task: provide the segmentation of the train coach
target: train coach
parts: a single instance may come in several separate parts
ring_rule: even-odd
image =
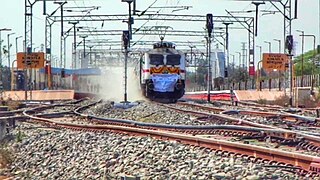
[[[100,84],[99,84],[102,73],[100,69],[98,68],[91,68],[75,69],[53,68],[51,68],[52,80],[52,89],[73,89],[77,92],[94,93],[99,93],[100,89],[101,89]],[[45,72],[43,68],[40,72],[43,76]],[[44,81],[44,78],[40,79]]]

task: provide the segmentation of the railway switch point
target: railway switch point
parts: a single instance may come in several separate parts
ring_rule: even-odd
[[[138,105],[140,103],[136,102],[131,102],[127,101],[125,102],[123,101],[119,103],[115,103],[112,105],[116,108],[120,108],[125,109],[131,108]]]

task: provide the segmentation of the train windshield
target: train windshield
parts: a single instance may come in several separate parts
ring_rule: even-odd
[[[164,65],[164,56],[159,54],[150,54],[149,56],[150,60],[150,64],[153,65]]]
[[[180,65],[180,60],[181,56],[179,54],[175,54],[173,55],[167,55],[167,65]]]

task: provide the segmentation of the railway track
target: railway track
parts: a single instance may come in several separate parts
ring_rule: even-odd
[[[296,141],[297,138],[302,138],[306,141],[301,142],[301,144],[304,148],[313,149],[317,149],[320,147],[320,143],[319,137],[305,133],[301,133],[298,131],[292,131],[285,129],[263,124],[253,122],[237,118],[224,115],[225,114],[214,114],[203,112],[196,111],[192,110],[187,110],[162,104],[162,106],[165,106],[171,109],[174,109],[181,112],[186,113],[190,113],[197,116],[201,117],[203,120],[208,121],[208,120],[218,122],[216,121],[221,121],[217,124],[224,125],[226,121],[230,124],[237,126],[241,125],[242,126],[256,127],[260,128],[275,129],[280,129],[282,132],[272,131],[265,131],[266,136],[275,138],[276,139],[281,139],[285,141]],[[151,124],[134,121],[129,121],[120,119],[106,118],[97,117],[83,114],[77,112],[79,111],[95,104],[94,102],[92,105],[85,106],[78,109],[76,113],[79,115],[93,119],[97,122],[104,123],[110,123],[118,125],[125,124],[133,124],[134,126],[145,127],[149,127],[155,126],[155,124]],[[165,129],[169,127],[168,125],[159,125],[154,129],[159,128]],[[208,130],[201,130],[197,130],[204,133],[209,133]],[[222,109],[219,109],[219,112],[223,112]],[[260,112],[253,111],[257,113],[260,114]],[[197,131],[192,133],[197,134]],[[204,106],[205,109],[209,107]],[[292,116],[291,114],[287,116]],[[188,132],[193,132],[189,130]],[[171,128],[171,130],[173,129],[175,128]],[[169,126],[174,127],[176,126]],[[216,109],[218,108],[213,108]]]
[[[320,128],[320,118],[313,117],[309,116],[305,116],[289,113],[283,111],[279,111],[279,107],[278,109],[270,108],[272,109],[262,109],[265,111],[247,110],[227,110],[223,108],[216,107],[212,107],[191,103],[179,102],[178,105],[180,105],[188,107],[197,108],[201,110],[205,110],[209,112],[219,113],[226,114],[235,114],[244,115],[257,116],[271,118],[273,117],[280,118],[289,122],[293,122],[299,124],[305,123],[306,124],[312,124],[315,126],[319,126]],[[248,108],[252,108],[251,106]]]
[[[297,138],[297,137],[304,138],[306,142],[301,143],[304,148],[309,149],[318,149],[320,146],[320,139],[318,136],[310,135],[305,132],[301,133],[300,131],[294,131],[277,127],[272,125],[267,125],[237,118],[224,115],[227,114],[240,114],[243,112],[242,114],[266,117],[277,117],[287,119],[295,119],[295,122],[300,122],[297,125],[302,122],[309,125],[311,124],[319,123],[319,119],[311,117],[306,117],[293,114],[285,113],[283,114],[271,112],[249,111],[247,110],[243,111],[239,111],[227,110],[219,108],[213,107],[213,108],[201,105],[194,105],[199,109],[203,109],[210,112],[212,111],[215,113],[219,112],[224,114],[213,114],[206,112],[193,111],[193,110],[176,107],[169,105],[163,105],[181,112],[194,114],[201,115],[207,117],[233,122],[238,122],[239,125],[249,126],[263,128],[272,129],[276,129],[281,130],[281,133],[277,132],[268,134],[268,136],[284,139]],[[193,104],[185,103],[180,104],[188,106],[193,106]]]
[[[163,125],[161,127],[146,123],[144,127],[139,122],[135,122],[128,120],[109,119],[109,124],[100,125],[98,124],[81,124],[69,123],[56,120],[52,120],[52,116],[44,114],[38,115],[34,112],[39,112],[41,108],[36,108],[24,111],[24,115],[31,119],[46,125],[47,126],[57,128],[63,128],[82,131],[107,132],[111,132],[122,133],[131,135],[146,136],[150,136],[165,140],[175,140],[182,143],[204,147],[241,156],[246,156],[253,161],[268,161],[272,164],[280,165],[284,165],[288,167],[298,167],[300,173],[312,176],[319,176],[320,161],[319,157],[306,155],[298,153],[281,151],[279,150],[262,147],[240,143],[206,138],[195,136],[197,134],[207,134],[211,131],[216,132],[220,131],[224,135],[229,134],[243,136],[248,136],[261,135],[260,132],[268,132],[270,136],[271,133],[278,134],[286,134],[287,131],[271,129],[270,127],[258,128],[250,127],[252,128],[245,127],[225,126],[207,127],[207,130],[203,127],[177,126],[171,127]],[[105,119],[84,114],[79,113],[79,110],[82,110],[95,103],[78,108],[75,113],[83,117],[90,119],[90,121],[98,121],[106,123]],[[286,136],[291,139],[298,134],[288,133]],[[64,116],[63,113],[58,115]],[[191,135],[186,133],[191,133]]]
[[[117,125],[131,127],[135,127],[158,130],[162,130],[171,131],[190,134],[195,135],[199,135],[218,134],[228,136],[236,136],[242,138],[247,137],[245,138],[259,137],[263,139],[270,138],[272,142],[277,142],[280,144],[286,144],[295,145],[299,149],[303,149],[315,152],[320,152],[320,147],[319,145],[320,139],[317,137],[307,135],[273,127],[250,122],[235,118],[223,115],[213,115],[212,119],[216,120],[218,119],[221,121],[230,121],[234,123],[234,125],[222,125],[200,126],[173,125],[152,123],[147,123],[130,120],[98,117],[92,115],[82,114],[78,112],[78,111],[86,107],[84,107],[77,109],[76,113],[81,116],[90,119],[90,121],[99,124],[104,124]],[[196,114],[207,115],[202,113],[196,112]],[[195,113],[192,111],[188,111],[188,113]]]
[[[24,111],[28,111],[30,109],[34,109],[32,108],[23,108],[25,109],[21,109],[9,111],[0,111],[0,122],[8,122],[13,126],[15,126],[15,121],[25,121],[29,118],[28,117],[24,115]],[[49,104],[51,105],[45,104],[40,104],[40,106],[36,107],[37,111],[41,112],[40,111],[56,107],[64,107],[69,106],[69,107],[89,99],[85,98],[83,99],[71,101],[55,104]],[[65,115],[66,114],[73,114],[73,110],[68,110],[70,111],[62,112],[56,112],[46,113],[42,115],[40,114],[37,115],[49,118],[52,117],[60,117]],[[32,113],[37,113],[35,112],[34,112]]]
[[[12,111],[0,111],[0,117],[4,117],[13,116],[16,114],[20,114],[25,110],[16,110]]]
[[[178,111],[189,113],[193,113],[205,116],[213,116],[210,112],[229,115],[244,116],[264,117],[268,120],[264,121],[272,124],[272,123],[273,119],[281,120],[283,125],[287,123],[290,126],[299,127],[297,126],[303,127],[307,127],[311,128],[320,129],[320,119],[318,118],[307,116],[300,115],[284,112],[269,112],[261,111],[239,110],[226,110],[222,108],[204,106],[202,105],[186,103],[180,103],[178,104],[182,106],[182,108],[168,105],[163,105],[168,107],[169,108],[175,109]],[[246,124],[259,127],[268,127],[260,124],[262,123],[255,124],[251,124],[245,121],[244,121]],[[188,108],[192,108],[195,107],[201,111],[199,112],[194,112],[194,110],[189,110]],[[200,110],[204,110],[208,113],[202,113],[204,112]],[[271,129],[276,127],[272,127],[276,125],[272,125]],[[187,108],[183,108],[183,107],[187,107]],[[278,121],[275,122],[278,123]]]
[[[230,103],[232,102],[224,101],[217,101],[219,102],[214,102],[221,105],[223,105],[228,106],[234,108],[236,107],[249,108],[256,111],[271,112],[277,112],[281,113],[285,112],[294,113],[298,113],[307,114],[307,116],[316,117],[320,116],[319,112],[319,108],[286,108],[281,106],[275,105],[266,105],[252,102],[240,101],[238,102],[238,106],[235,106]]]

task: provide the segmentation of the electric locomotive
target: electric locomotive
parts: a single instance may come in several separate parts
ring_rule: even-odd
[[[154,44],[152,49],[144,53],[140,60],[140,84],[143,95],[150,99],[155,101],[168,102],[175,102],[184,95],[185,91],[185,79],[186,75],[185,60],[185,55],[181,51],[177,50],[174,43],[162,41]]]

